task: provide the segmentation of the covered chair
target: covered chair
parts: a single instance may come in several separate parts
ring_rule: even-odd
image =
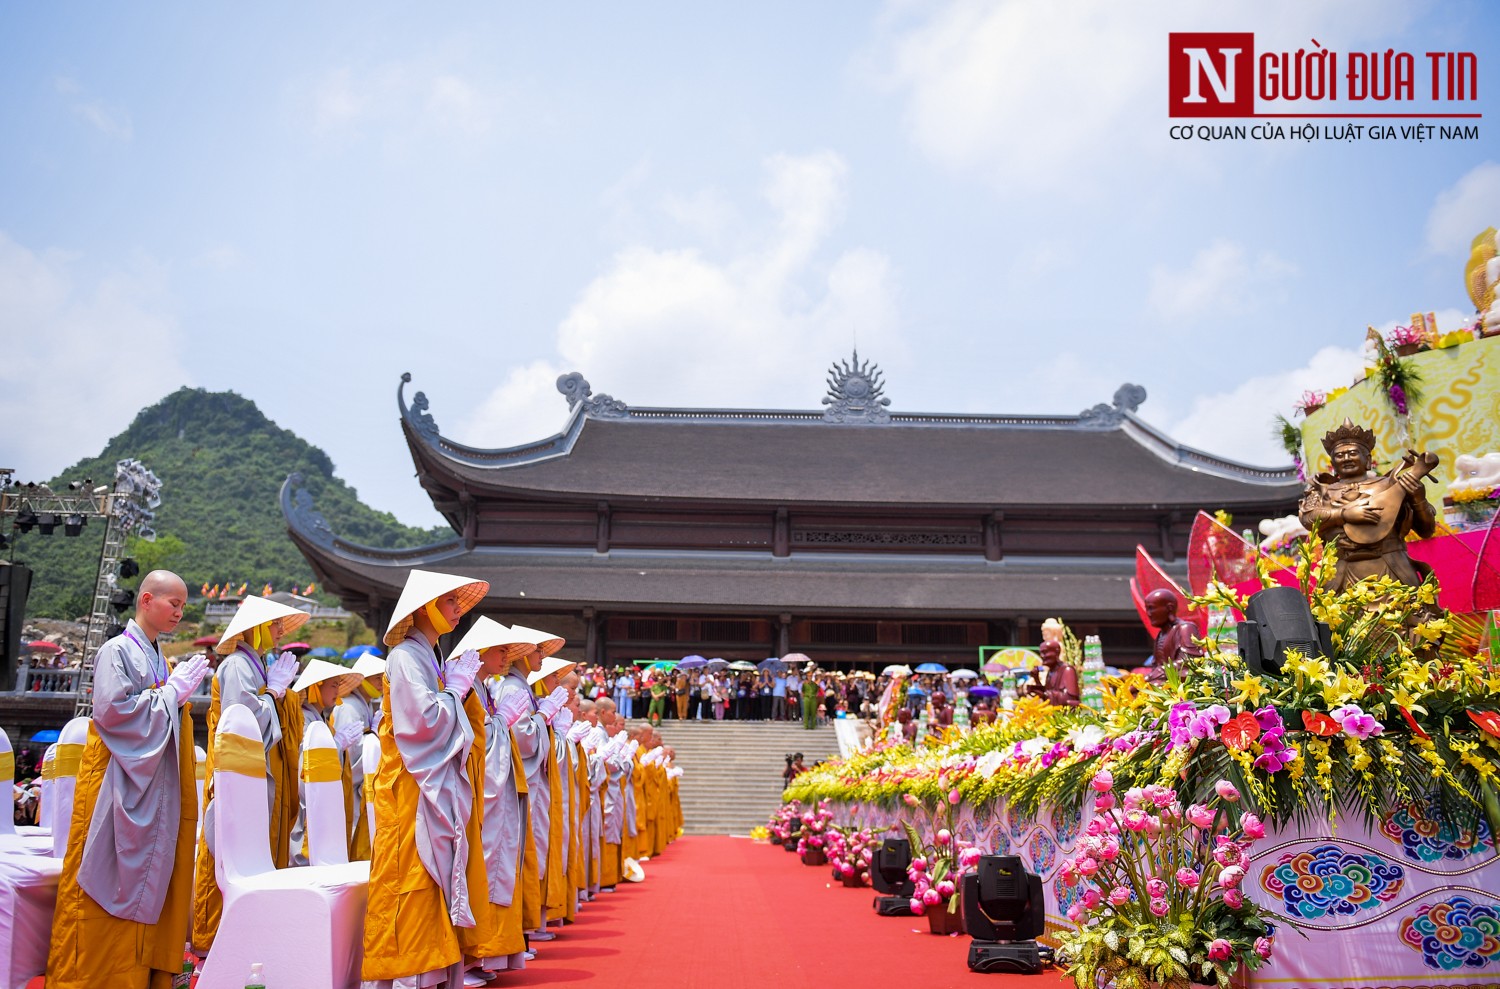
[[[374,782],[378,773],[381,756],[381,750],[378,737],[373,733],[368,733],[363,737],[362,766],[365,780],[364,795],[366,806],[365,818],[368,826],[371,845],[373,847],[375,828]]]
[[[72,819],[73,792],[89,724],[87,717],[70,721],[61,734],[60,741],[49,749],[51,783],[43,800],[45,806],[54,804],[56,826],[51,836],[9,834],[0,839],[0,986],[4,989],[25,989],[30,980],[45,972],[57,892]],[[13,784],[13,758],[7,737],[0,731],[0,777],[0,785]],[[57,786],[58,772],[62,773],[63,786]]]
[[[340,757],[326,723],[319,721],[308,725],[304,734],[301,773],[306,804],[306,838],[309,864],[315,866],[348,864],[345,798]]]
[[[14,826],[13,814],[0,814],[0,853],[7,851],[19,851],[37,854],[49,854],[51,847],[49,832],[37,826]],[[15,757],[7,734],[0,728],[0,788],[7,793],[14,793]]]
[[[261,962],[266,984],[304,989],[351,989],[359,984],[363,950],[363,929],[369,873],[368,862],[275,869],[266,837],[269,827],[265,782],[265,757],[259,729],[253,715],[243,705],[231,705],[222,712],[214,739],[216,809],[211,836],[224,907],[218,933],[204,965],[197,989],[242,989],[250,964]]]
[[[77,779],[88,735],[91,718],[79,717],[69,721],[61,731],[53,763],[52,782],[49,800],[53,806],[51,855],[60,861],[65,857],[69,841]]]

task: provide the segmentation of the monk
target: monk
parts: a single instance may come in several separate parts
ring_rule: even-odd
[[[214,737],[223,708],[239,703],[256,717],[266,758],[271,858],[279,869],[291,864],[291,835],[299,812],[298,783],[303,717],[299,695],[290,688],[301,667],[292,653],[274,654],[280,641],[308,620],[308,613],[251,594],[243,600],[214,650],[222,657],[214,674],[207,723],[210,741]],[[198,843],[192,941],[195,952],[203,956],[211,949],[223,908],[212,847],[214,746],[209,744],[205,771],[203,827]]]
[[[443,664],[435,646],[488,593],[488,582],[413,569],[382,640],[390,647],[380,727],[381,760],[375,780],[376,833],[372,853],[362,972],[366,989],[444,986],[453,989],[464,985],[463,949],[457,931],[482,925],[489,910],[487,878],[470,768],[475,732],[464,702],[481,665],[477,653],[467,652]]]
[[[184,581],[168,570],[147,573],[138,590],[136,614],[122,634],[107,641],[95,655],[93,717],[78,774],[69,842],[58,886],[46,978],[49,989],[167,989],[182,968],[182,946],[188,937],[192,903],[193,841],[197,810],[191,705],[186,702],[208,671],[207,660],[196,655],[169,671],[157,638],[176,629],[188,596]]]

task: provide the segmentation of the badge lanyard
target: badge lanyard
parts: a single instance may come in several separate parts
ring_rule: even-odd
[[[139,638],[127,627],[124,634],[143,650],[146,654],[149,662],[154,683],[154,687],[159,688],[165,684],[168,676],[165,659],[161,655],[158,649],[149,646]]]
[[[242,652],[253,659],[256,668],[262,675],[263,682],[268,682],[268,669],[264,661],[264,659],[242,641],[236,643],[236,650]]]

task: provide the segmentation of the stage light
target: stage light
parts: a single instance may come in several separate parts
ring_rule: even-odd
[[[49,536],[53,534],[58,523],[58,518],[55,514],[49,513],[43,513],[38,515],[36,520],[37,528],[40,534],[45,536]]]
[[[1045,933],[1045,906],[1041,876],[1026,872],[1021,859],[1015,856],[986,855],[980,858],[976,872],[964,876],[962,882],[962,907],[966,930],[972,939],[967,961],[969,969],[976,972],[1009,972],[1036,975],[1042,968],[1043,952],[1034,939]]]
[[[1295,649],[1307,657],[1332,654],[1331,632],[1327,625],[1315,621],[1307,602],[1300,590],[1293,587],[1274,587],[1264,589],[1251,596],[1244,610],[1246,620],[1237,624],[1237,643],[1240,654],[1250,671],[1263,676],[1279,677],[1289,649]]]
[[[28,507],[22,507],[17,514],[14,525],[15,529],[22,533],[29,533],[33,527],[37,524],[38,518],[34,511]]]
[[[140,571],[138,563],[132,558],[125,558],[120,562],[119,569],[119,577],[123,579],[129,579],[138,575]]]
[[[915,894],[915,885],[909,877],[907,871],[912,859],[910,842],[906,839],[886,838],[876,852],[870,871],[871,885],[879,895],[873,901],[874,910],[881,916],[912,916],[910,900]]]
[[[109,595],[109,604],[116,611],[122,613],[129,609],[133,604],[135,600],[134,592],[123,588],[118,588]]]
[[[2,533],[0,533],[0,552],[10,547],[10,543],[6,536]]]
[[[82,516],[78,514],[71,514],[66,517],[64,524],[64,532],[65,536],[74,537],[80,535],[82,529],[86,523],[86,519]]]

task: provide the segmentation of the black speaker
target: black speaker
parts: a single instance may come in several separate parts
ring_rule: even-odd
[[[1245,608],[1245,620],[1237,625],[1237,643],[1240,654],[1251,671],[1264,676],[1279,676],[1285,663],[1288,649],[1294,649],[1306,656],[1327,655],[1332,654],[1331,635],[1328,626],[1315,621],[1307,602],[1298,588],[1280,586],[1264,589],[1252,595]]]
[[[20,655],[20,639],[32,575],[32,571],[24,565],[0,566],[0,690],[12,690]]]
[[[880,896],[874,898],[873,907],[878,914],[884,916],[911,916],[910,900],[915,894],[915,885],[906,872],[912,860],[910,842],[904,838],[888,838],[883,840],[881,845],[874,855],[870,870],[871,885]]]
[[[974,972],[1008,972],[1037,975],[1043,968],[1043,951],[1034,940],[1045,932],[1045,902],[1041,876],[1026,871],[1020,857],[990,855],[981,857],[976,872],[964,876],[961,883],[962,906],[966,932],[973,938],[968,954],[967,965]]]

